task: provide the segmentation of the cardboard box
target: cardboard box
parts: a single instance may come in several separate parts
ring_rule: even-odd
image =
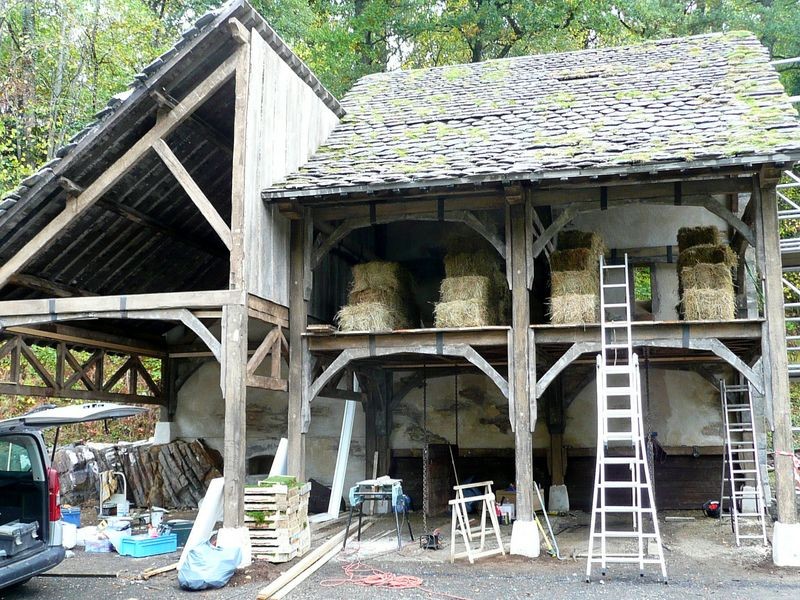
[[[495,492],[496,503],[502,506],[504,504],[512,504],[516,507],[516,491],[496,490]],[[534,512],[542,512],[544,509],[540,504],[537,496],[534,491],[532,503]],[[544,499],[544,493],[543,488],[540,487],[540,493]],[[514,514],[517,513],[515,509]]]

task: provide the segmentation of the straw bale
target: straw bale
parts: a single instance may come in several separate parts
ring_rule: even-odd
[[[488,277],[475,275],[450,278],[446,278],[441,282],[440,293],[440,299],[443,303],[454,301],[475,299],[488,304],[494,301],[492,290],[491,280]]]
[[[340,331],[389,331],[407,326],[404,315],[394,307],[378,302],[344,305],[336,316]]]
[[[592,250],[585,248],[574,248],[576,249],[561,250],[551,253],[550,260],[551,271],[582,271],[587,270],[599,272],[599,257]]]
[[[677,239],[680,252],[692,247],[700,245],[719,245],[721,241],[720,231],[714,226],[699,226],[697,227],[683,227],[678,230]]]
[[[444,262],[446,277],[451,278],[477,275],[491,278],[493,273],[499,270],[498,261],[495,255],[487,251],[479,251],[475,252],[453,253],[445,255]]]
[[[599,271],[585,270],[583,271],[553,271],[551,275],[552,296],[563,296],[569,294],[599,294]]]
[[[733,283],[730,267],[722,263],[711,264],[701,263],[693,266],[681,269],[681,283],[682,289],[715,289],[728,290],[733,289]]]
[[[598,296],[594,294],[569,294],[561,296],[551,296],[551,322],[554,324],[563,325],[597,323],[598,319]]]
[[[440,328],[475,327],[482,327],[492,325],[493,321],[490,308],[486,302],[478,299],[470,299],[468,300],[457,300],[437,303],[434,308],[435,327]]]
[[[721,244],[715,245],[708,244],[694,246],[680,252],[678,259],[678,268],[680,273],[684,268],[694,266],[701,263],[714,264],[723,264],[730,268],[736,267],[738,260],[737,256],[729,246],[725,244]]]
[[[496,251],[489,241],[479,234],[467,235],[459,233],[455,233],[447,236],[444,243],[447,254],[458,254],[484,252],[494,256]]]
[[[369,288],[356,291],[352,289],[348,295],[348,304],[353,305],[371,303],[380,303],[397,307],[401,305],[401,297],[397,290],[391,289]]]
[[[397,263],[382,261],[374,261],[366,263],[354,265],[352,269],[353,279],[351,291],[358,292],[368,289],[399,290],[404,290],[411,287],[410,276],[406,270]]]
[[[601,236],[595,232],[589,232],[578,230],[568,230],[559,233],[557,247],[560,250],[567,250],[584,248],[591,250],[594,255],[599,256],[605,254],[606,248]]]
[[[733,320],[735,316],[735,299],[733,289],[703,289],[693,288],[684,290],[682,301],[684,318],[688,320]]]

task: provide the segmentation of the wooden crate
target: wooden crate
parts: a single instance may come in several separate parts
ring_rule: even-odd
[[[245,488],[245,523],[249,530],[253,557],[273,562],[285,562],[302,555],[310,548],[310,530],[308,518],[308,501],[311,485],[307,483],[299,487],[291,487],[279,484],[267,486]],[[257,518],[249,514],[254,512],[264,513]]]

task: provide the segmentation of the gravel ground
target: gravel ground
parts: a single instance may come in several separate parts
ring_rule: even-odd
[[[611,566],[604,582],[596,572],[592,584],[584,583],[585,559],[570,556],[586,552],[586,514],[555,518],[554,526],[562,553],[568,559],[559,561],[544,554],[537,559],[498,556],[482,559],[471,565],[464,559],[449,564],[449,549],[427,551],[407,542],[399,552],[388,519],[382,519],[366,535],[361,544],[352,544],[345,553],[327,564],[286,598],[298,600],[393,598],[452,597],[472,599],[517,599],[542,597],[584,600],[591,598],[639,598],[645,596],[649,599],[694,598],[770,599],[800,598],[800,569],[777,569],[772,566],[769,548],[754,546],[737,548],[732,544],[729,525],[698,516],[694,522],[662,522],[662,532],[665,543],[669,585],[662,584],[657,568],[648,569],[643,579],[639,577],[637,567]],[[58,576],[38,577],[17,589],[0,592],[0,600],[37,598],[42,600],[76,598],[112,600],[194,598],[255,598],[259,589],[289,566],[259,563],[239,574],[222,590],[190,593],[179,590],[174,572],[144,581],[135,579],[137,572],[150,565],[111,555],[79,555],[64,562]],[[429,596],[419,590],[380,590],[346,584],[323,588],[324,581],[343,577],[342,566],[357,559],[375,569],[422,578],[424,588],[435,593]],[[71,561],[75,561],[72,573],[103,573],[107,576],[63,576]],[[449,533],[449,523],[440,520],[433,523]],[[165,565],[175,559],[170,555],[161,558]],[[422,525],[414,520],[414,531],[419,532]],[[503,527],[506,542],[511,528]]]

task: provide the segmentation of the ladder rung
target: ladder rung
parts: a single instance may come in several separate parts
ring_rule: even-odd
[[[626,303],[608,303],[603,305],[603,308],[607,309],[612,308],[627,308],[628,304]]]
[[[606,288],[627,288],[627,283],[617,283],[613,284],[605,284],[601,287]]]
[[[731,428],[730,430],[729,428],[729,433],[746,433],[753,432],[753,428],[734,428],[736,429]]]
[[[603,464],[644,464],[644,460],[640,458],[632,457],[601,457]]]
[[[603,264],[601,268],[609,270],[612,269],[622,269],[626,268],[626,264],[617,265],[609,264]]]
[[[741,474],[747,474],[756,473],[759,471],[756,469],[735,469],[731,471],[734,475]]]
[[[613,433],[608,433],[603,436],[603,440],[606,442],[611,442],[620,441],[631,442],[637,437],[631,432],[611,432]]]
[[[636,415],[632,409],[607,409],[605,412],[607,419],[615,419],[632,418],[636,416]]]
[[[625,349],[630,348],[630,345],[627,343],[608,343],[604,345],[605,349]]]
[[[738,535],[739,540],[740,539],[764,539],[764,535]]]
[[[632,365],[607,365],[602,368],[606,374],[625,374],[632,375]]]
[[[729,393],[732,392],[740,393],[749,391],[749,386],[745,385],[734,385],[730,386],[726,385],[724,390]]]
[[[655,538],[657,534],[653,533],[627,532],[615,531],[607,531],[605,532],[596,532],[591,535],[594,537],[599,537],[628,538]]]
[[[607,481],[602,483],[601,482],[601,486],[609,489],[633,489],[640,488],[644,489],[648,487],[646,483],[638,483],[631,481]]]
[[[607,505],[604,507],[600,507],[596,509],[601,512],[620,513],[652,512],[653,512],[653,508],[638,507],[632,506],[611,506]]]
[[[606,396],[630,396],[633,392],[633,388],[629,386],[607,386],[604,390]]]
[[[613,555],[607,554],[605,558],[594,558],[590,561],[593,563],[625,563],[659,564],[661,564],[661,560],[657,558],[656,559],[648,558],[638,558],[639,555]]]

